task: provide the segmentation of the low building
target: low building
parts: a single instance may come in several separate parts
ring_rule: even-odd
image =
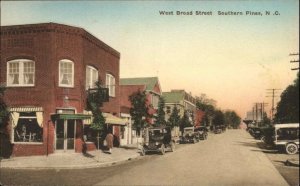
[[[119,133],[119,126],[126,123],[117,120],[120,112],[119,83],[119,69],[120,53],[81,28],[53,23],[43,23],[41,24],[18,25],[8,26],[1,26],[1,47],[0,84],[6,84],[5,101],[10,109],[11,119],[6,128],[8,134],[12,145],[12,156],[44,155],[56,152],[82,152],[84,142],[83,137],[85,133],[88,141],[90,140],[89,130],[89,126],[84,124],[85,119],[90,119],[89,115],[85,114],[87,93],[90,89],[95,87],[95,81],[100,81],[102,86],[108,88],[109,102],[104,103],[101,109],[106,115],[107,125],[116,123],[115,127],[109,127],[117,137]],[[87,142],[88,151],[96,148],[93,142]]]

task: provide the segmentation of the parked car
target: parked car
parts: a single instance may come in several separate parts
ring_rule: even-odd
[[[208,136],[208,129],[205,127],[203,126],[199,126],[201,127],[197,127],[193,130],[196,132],[198,132],[199,138],[199,139],[206,140]]]
[[[141,155],[146,155],[146,153],[152,151],[156,152],[160,152],[163,156],[167,150],[172,152],[175,151],[175,140],[171,133],[171,129],[170,127],[162,126],[160,127],[154,127],[146,128],[144,131],[144,141],[142,144]]]
[[[287,154],[296,154],[299,150],[299,123],[290,123],[288,124],[276,124],[275,127],[275,139],[274,143],[278,149],[284,149]]]
[[[220,127],[222,126],[215,126],[214,131],[215,134],[219,134],[223,132],[222,128]]]
[[[182,143],[194,143],[199,142],[199,136],[198,132],[196,132],[194,131],[194,127],[185,127],[182,135],[180,141]]]

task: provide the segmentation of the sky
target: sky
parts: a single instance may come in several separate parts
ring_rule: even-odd
[[[173,89],[183,89],[195,96],[205,94],[210,98],[217,101],[217,107],[223,110],[230,109],[236,111],[242,118],[246,117],[246,112],[252,110],[254,103],[261,102],[269,103],[266,110],[271,110],[271,99],[266,89],[280,89],[278,96],[296,78],[297,70],[292,71],[298,64],[290,63],[291,60],[299,59],[297,56],[289,56],[290,53],[299,53],[299,0],[277,1],[273,0],[257,1],[228,0],[222,1],[217,0],[213,1],[1,1],[1,26],[52,22],[81,27],[121,53],[120,66],[120,77],[158,77],[163,92]],[[218,15],[218,11],[225,12],[242,12],[244,15]],[[176,15],[177,11],[192,12],[194,15]],[[196,11],[212,12],[212,15],[196,15]],[[261,12],[261,15],[246,15],[246,11]],[[160,15],[160,11],[173,11],[173,15]],[[272,15],[264,15],[267,10]],[[280,100],[277,96],[275,103]],[[277,11],[278,15],[273,15]]]

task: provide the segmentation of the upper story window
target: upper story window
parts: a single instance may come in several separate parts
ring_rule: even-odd
[[[72,61],[65,59],[59,61],[59,86],[64,87],[73,87],[74,85],[74,63]]]
[[[159,96],[155,94],[151,94],[152,96],[151,101],[151,105],[152,103],[153,108],[157,109],[158,107],[159,100]]]
[[[35,80],[35,62],[31,60],[25,59],[15,59],[17,60],[12,60],[7,62],[7,86],[34,86]]]
[[[115,97],[115,78],[114,76],[110,74],[106,74],[106,87],[109,88],[109,96],[114,97]]]
[[[86,89],[93,88],[95,88],[95,84],[98,80],[98,70],[91,66],[87,66],[86,69]]]

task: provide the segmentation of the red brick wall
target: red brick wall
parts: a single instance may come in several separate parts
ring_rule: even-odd
[[[57,107],[74,107],[80,114],[85,108],[86,103],[85,78],[85,71],[86,65],[91,65],[98,69],[103,85],[105,84],[105,73],[111,73],[116,78],[116,97],[110,98],[109,102],[104,104],[102,111],[119,114],[120,110],[119,85],[119,64],[120,54],[116,51],[81,28],[72,27],[53,23],[45,24],[23,25],[15,26],[1,26],[1,52],[0,75],[0,83],[7,82],[6,78],[7,62],[8,60],[24,58],[35,60],[35,83],[34,87],[8,87],[4,98],[9,107],[31,106],[42,107],[44,111],[43,136],[43,145],[23,145],[15,144],[13,148],[13,155],[18,156],[47,154],[47,148],[49,153],[53,153],[54,146],[54,126],[50,117]],[[58,86],[59,80],[58,74],[59,62],[62,59],[68,59],[74,62],[74,88],[63,88]],[[82,147],[82,143],[79,138],[76,141],[76,151],[80,152]],[[63,101],[65,95],[69,97],[68,103]],[[48,121],[50,129],[48,129]]]
[[[145,85],[121,85],[120,88],[120,105],[122,109],[123,107],[122,112],[125,113],[129,113],[129,108],[131,108],[131,104],[129,100],[129,96],[133,94],[133,93],[138,91],[139,90],[144,91],[145,89]]]

